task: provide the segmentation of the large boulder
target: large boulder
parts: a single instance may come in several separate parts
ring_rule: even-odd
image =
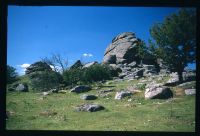
[[[84,105],[77,106],[76,111],[81,111],[94,112],[99,111],[105,109],[104,107],[98,104],[82,104]]]
[[[71,69],[75,69],[84,67],[83,66],[83,65],[80,60],[77,60],[70,68]]]
[[[78,86],[77,86],[71,89],[70,92],[80,93],[90,91],[92,89],[88,86],[82,85]]]
[[[173,93],[169,87],[161,86],[163,87],[159,87],[147,88],[145,92],[145,99],[167,99],[173,97]]]
[[[113,39],[111,44],[107,47],[104,54],[103,63],[108,64],[119,64],[130,63],[135,60],[137,60],[139,59],[135,56],[136,52],[136,47],[139,43],[141,40],[137,38],[133,32],[125,32],[120,34]]]
[[[22,83],[18,84],[18,86],[16,88],[17,91],[24,92],[28,92],[28,85],[27,84],[23,84]]]
[[[28,68],[27,66],[25,73],[28,74],[29,74],[40,71],[52,71],[51,67],[45,62],[42,62],[41,61],[31,64]]]
[[[96,64],[98,64],[98,62],[96,61],[92,61],[94,62],[90,62],[84,65],[82,68],[88,68]]]

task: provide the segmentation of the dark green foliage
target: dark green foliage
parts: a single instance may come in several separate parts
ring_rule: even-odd
[[[16,81],[17,79],[17,73],[15,68],[11,66],[7,65],[7,83],[10,84]]]
[[[136,50],[136,54],[134,54],[142,60],[143,60],[146,55],[148,52],[147,53],[147,48],[144,42],[142,41],[140,42],[139,42],[137,46],[135,47],[137,47]]]
[[[71,85],[76,84],[80,81],[81,81],[83,74],[84,73],[81,69],[77,68],[78,69],[72,68],[74,69],[65,70],[65,72],[63,74],[63,79],[65,84],[67,85]]]
[[[54,71],[39,71],[37,72],[32,73],[29,75],[30,79],[32,88],[37,91],[47,91],[54,88],[59,88],[59,83],[63,82],[62,81],[62,76],[58,73]]]
[[[77,68],[75,70],[75,68],[67,70],[63,73],[63,78],[66,85],[74,85],[79,84],[90,83],[103,80],[110,79],[111,75],[111,73],[109,69],[110,68],[104,65],[101,65],[97,64],[95,65],[94,65],[88,68],[83,69]]]
[[[62,75],[61,77],[60,73],[53,71],[47,63],[39,61],[31,65],[27,69],[26,73],[30,80],[31,87],[33,90],[40,91],[47,91],[51,89],[58,88],[59,88],[59,84],[62,83]]]
[[[182,73],[187,64],[195,62],[196,50],[196,13],[194,9],[181,9],[177,14],[173,14],[165,18],[164,22],[163,23],[155,24],[153,26],[150,30],[151,35],[155,41],[155,43],[151,42],[151,46],[150,47],[152,52],[158,57],[164,60],[165,63],[167,64],[171,71],[178,72],[179,76],[179,80],[182,81]]]
[[[94,65],[90,67],[85,70],[83,76],[83,82],[94,82],[104,80],[109,79],[111,75],[109,68],[110,67],[108,67],[104,65]]]

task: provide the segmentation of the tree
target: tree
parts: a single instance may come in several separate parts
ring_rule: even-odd
[[[156,41],[152,42],[154,46],[151,46],[151,48],[157,56],[161,58],[165,62],[172,72],[177,72],[179,77],[179,81],[182,82],[183,80],[182,73],[184,69],[187,65],[189,63],[193,63],[195,62],[196,50],[196,13],[194,9],[180,9],[179,12],[166,17],[163,23],[158,23],[154,24],[150,30],[151,37]]]
[[[136,52],[136,56],[140,59],[140,63],[141,65],[144,58],[147,54],[148,53],[146,45],[144,41],[143,41],[139,42],[139,44],[137,45]]]
[[[7,83],[9,83],[9,84],[14,82],[15,80],[16,82],[17,73],[15,68],[11,66],[7,65]]]
[[[63,58],[60,54],[56,53],[58,54],[52,53],[50,58],[46,57],[45,58],[41,58],[43,62],[45,62],[49,65],[53,66],[54,71],[58,72],[60,70],[56,67],[61,67],[62,73],[66,70],[68,63],[68,61],[64,59]]]

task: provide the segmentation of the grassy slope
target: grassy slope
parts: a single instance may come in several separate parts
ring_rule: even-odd
[[[189,96],[181,95],[176,96],[172,99],[168,100],[144,100],[144,92],[136,94],[128,98],[121,100],[114,100],[115,92],[112,92],[110,97],[106,98],[98,98],[97,100],[87,101],[79,99],[81,94],[68,93],[64,94],[53,94],[42,100],[40,95],[35,93],[30,92],[26,93],[8,92],[7,95],[7,103],[6,101],[7,110],[13,112],[9,118],[6,123],[6,128],[10,130],[16,129],[31,130],[35,129],[50,130],[85,130],[120,131],[128,130],[129,131],[195,131],[195,96]],[[88,112],[75,112],[73,107],[85,103],[97,103],[103,105],[106,109],[102,111],[92,113]],[[135,84],[139,81],[133,81],[129,82],[125,81],[126,82],[114,83],[109,84],[109,86],[114,86],[115,91],[126,88],[126,86]],[[57,115],[44,115],[39,114],[47,110],[49,114],[52,112],[57,112]],[[97,94],[97,90],[92,90],[87,94]],[[131,97],[132,101],[128,101]],[[105,87],[100,89],[107,89]]]

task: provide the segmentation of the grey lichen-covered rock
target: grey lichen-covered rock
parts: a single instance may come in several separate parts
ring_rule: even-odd
[[[77,60],[70,68],[71,69],[75,69],[84,67],[83,66],[83,65],[80,60]]]
[[[70,92],[80,93],[90,91],[91,89],[91,87],[83,85],[79,85],[81,86],[77,86],[71,89]]]
[[[120,92],[116,92],[115,99],[120,100],[125,97],[133,95],[132,94],[132,93],[128,91],[122,91]]]
[[[111,89],[109,90],[102,90],[98,91],[99,94],[112,92],[114,91]]]
[[[121,64],[127,63],[131,63],[134,59],[138,59],[136,58],[135,57],[136,50],[135,48],[141,40],[137,38],[136,37],[134,33],[130,32],[125,32],[120,34],[113,39],[111,44],[107,47],[104,54],[103,63],[110,64],[118,64],[123,63]]]
[[[17,91],[24,92],[28,92],[28,85],[27,84],[23,84],[22,83],[18,84],[18,86],[16,88]]]
[[[82,68],[88,68],[96,64],[98,64],[98,62],[97,61],[93,61],[93,62],[88,63],[83,66]]]
[[[35,62],[37,63],[32,64],[28,67],[26,69],[25,73],[28,74],[35,73],[33,72],[40,71],[52,71],[51,67],[46,63],[44,62],[38,61],[40,62]]]
[[[80,96],[81,99],[86,100],[93,100],[97,99],[97,96],[88,94],[84,94]]]
[[[99,111],[105,109],[104,107],[98,104],[84,104],[76,107],[76,111],[81,111],[94,112]]]
[[[178,75],[177,72],[174,72],[170,74],[170,79],[165,83],[175,83],[179,81]]]
[[[170,88],[163,86],[161,87],[147,88],[145,92],[145,99],[165,99],[172,98],[173,97],[173,93]]]
[[[54,93],[58,93],[59,90],[55,88],[53,89],[51,89],[50,92]]]
[[[196,89],[186,89],[185,92],[186,95],[195,95],[196,93]]]

